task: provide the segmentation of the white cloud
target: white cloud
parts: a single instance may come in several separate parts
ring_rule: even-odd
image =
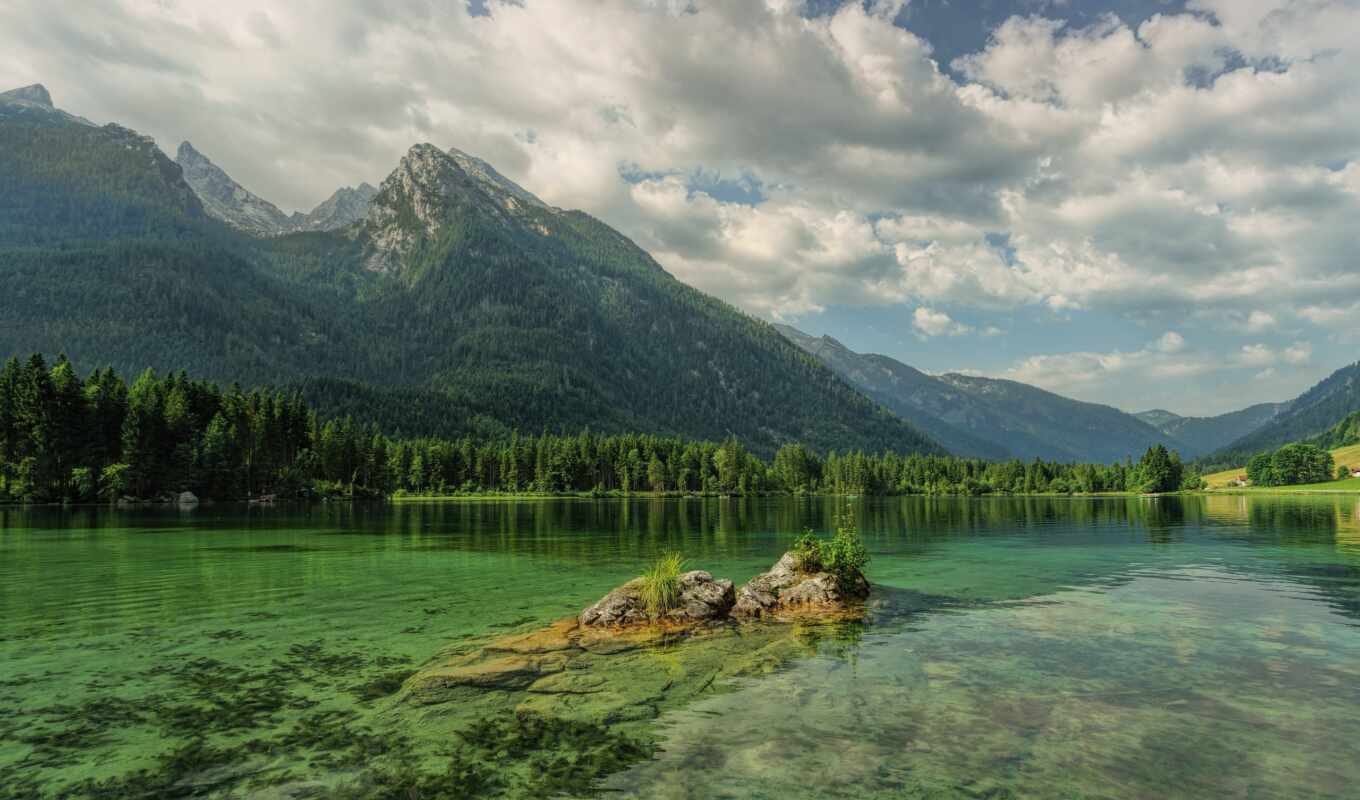
[[[1312,357],[1313,347],[1309,342],[1300,341],[1278,350],[1262,343],[1249,344],[1241,347],[1236,359],[1237,363],[1249,367],[1260,367],[1273,366],[1281,364],[1302,365],[1309,363]]]
[[[1307,342],[1297,342],[1283,350],[1283,358],[1287,363],[1296,365],[1305,364],[1311,360],[1313,349],[1311,344]]]
[[[1155,344],[1155,348],[1160,352],[1169,354],[1181,352],[1186,346],[1186,341],[1182,335],[1174,331],[1169,331],[1159,338]]]
[[[921,335],[927,337],[950,336],[958,336],[967,334],[973,331],[972,327],[955,321],[947,313],[923,307],[919,307],[914,310],[912,319],[913,328]]]
[[[1080,351],[1056,354],[1034,355],[1023,359],[1005,372],[1006,377],[1040,386],[1058,392],[1081,393],[1116,381],[1135,380],[1162,381],[1183,379],[1213,371],[1222,367],[1212,358],[1203,354],[1188,352],[1185,339],[1174,331],[1170,331],[1138,350],[1101,352]]]
[[[1272,365],[1278,361],[1279,357],[1275,350],[1264,344],[1257,343],[1242,346],[1237,359],[1240,364],[1251,367],[1258,367]]]
[[[1277,322],[1276,317],[1272,314],[1258,310],[1253,310],[1247,317],[1243,326],[1246,331],[1252,333],[1258,333],[1267,330],[1276,326]]]

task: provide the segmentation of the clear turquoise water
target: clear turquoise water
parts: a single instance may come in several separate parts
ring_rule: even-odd
[[[442,772],[457,742],[469,742],[509,777],[552,773],[530,750],[540,746],[579,766],[568,791],[651,797],[1354,797],[1360,785],[1360,498],[1250,497],[1169,499],[588,500],[176,510],[0,510],[0,797],[412,796],[399,787],[385,795],[371,774]],[[805,526],[823,530],[845,504],[856,506],[873,558],[874,607],[863,627],[797,633],[799,648],[679,702],[658,702],[656,718],[610,721],[517,748],[457,734],[486,709],[473,702],[421,709],[402,701],[400,682],[442,650],[471,650],[508,633],[530,631],[577,610],[666,550],[682,550],[693,564],[741,582],[767,567]],[[454,775],[424,783],[423,796],[532,795],[549,784]],[[712,644],[658,647],[657,669],[680,670],[713,656]],[[600,758],[626,751],[610,735],[646,744],[643,755]]]

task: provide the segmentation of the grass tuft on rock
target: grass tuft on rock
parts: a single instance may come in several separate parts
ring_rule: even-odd
[[[679,553],[668,553],[661,556],[641,577],[640,597],[644,608],[651,617],[658,617],[677,606],[679,602],[680,588],[679,579],[686,562]]]

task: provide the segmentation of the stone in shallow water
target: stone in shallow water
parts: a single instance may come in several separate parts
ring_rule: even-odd
[[[728,579],[714,579],[712,575],[704,570],[689,571],[680,577],[680,590],[678,607],[668,612],[667,616],[678,621],[693,622],[722,619],[727,616],[735,601],[735,594],[732,581]]]
[[[641,598],[642,579],[634,579],[611,591],[599,601],[582,612],[579,619],[582,626],[612,626],[638,624],[647,621],[648,617],[642,607]]]
[[[665,615],[668,621],[692,623],[724,619],[736,601],[732,581],[725,579],[716,579],[707,571],[695,570],[680,575],[678,605]],[[642,579],[634,579],[610,592],[598,602],[583,611],[579,618],[581,625],[589,627],[611,627],[643,624],[652,620],[643,605],[641,594]]]
[[[862,574],[857,574],[850,587],[843,587],[834,575],[826,572],[806,573],[799,570],[796,555],[786,552],[769,571],[753,578],[738,590],[732,612],[733,617],[750,619],[829,607],[844,607],[848,602],[861,601],[869,595],[869,584]]]
[[[546,627],[523,634],[508,636],[498,640],[485,649],[491,652],[505,652],[523,654],[541,654],[569,650],[578,646],[572,637],[577,628],[576,620],[568,618],[556,622]]]
[[[543,677],[560,672],[566,667],[567,659],[560,654],[552,654],[544,656],[532,656],[509,654],[454,663],[421,673],[421,687],[425,692],[450,687],[472,687],[482,689],[514,690],[526,688]]]

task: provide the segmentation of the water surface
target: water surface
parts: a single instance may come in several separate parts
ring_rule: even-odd
[[[932,499],[568,500],[250,509],[223,506],[181,510],[0,509],[0,797],[383,796],[383,780],[425,780],[426,796],[612,792],[651,797],[1347,797],[1360,783],[1360,509],[1355,498],[1239,497],[1173,499]],[[864,625],[793,632],[799,645],[679,702],[657,702],[655,719],[593,719],[588,696],[572,708],[573,726],[525,729],[470,703],[418,708],[401,700],[404,678],[442,651],[467,649],[571,614],[666,550],[681,550],[693,564],[741,582],[767,567],[805,526],[825,532],[845,505],[855,507],[873,557],[874,605]],[[714,655],[703,643],[657,648],[646,668],[680,673]]]

